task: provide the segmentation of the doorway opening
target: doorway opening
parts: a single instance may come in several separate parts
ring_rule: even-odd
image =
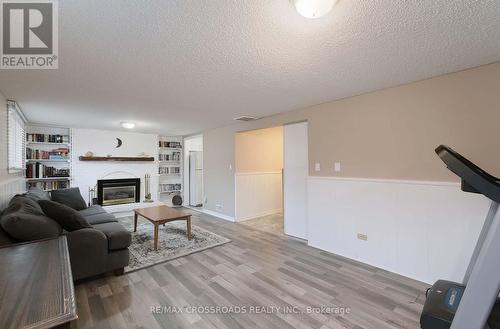
[[[203,208],[205,196],[203,186],[203,135],[197,135],[195,136],[191,136],[184,139],[184,184],[185,188],[184,199],[184,205],[190,207],[199,209]]]
[[[278,127],[241,132],[237,133],[235,137],[235,204],[237,221],[261,231],[265,231],[277,234],[284,234],[307,241],[308,232],[307,183],[309,172],[308,141],[308,122],[304,122],[292,123]]]
[[[236,221],[256,229],[277,234],[283,234],[283,188],[282,184],[283,166],[283,127],[277,127],[238,132],[235,136],[235,209]]]

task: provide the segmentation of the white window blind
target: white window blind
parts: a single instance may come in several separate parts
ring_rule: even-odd
[[[21,111],[15,102],[9,101],[7,105],[8,111],[7,129],[8,135],[8,170],[12,173],[21,171],[25,169],[25,121]]]

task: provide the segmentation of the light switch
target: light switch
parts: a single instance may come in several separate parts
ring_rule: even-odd
[[[321,168],[320,163],[315,163],[315,171],[317,171],[317,172],[321,170]]]
[[[335,162],[334,165],[334,171],[336,172],[340,172],[341,170],[341,166],[340,162]]]

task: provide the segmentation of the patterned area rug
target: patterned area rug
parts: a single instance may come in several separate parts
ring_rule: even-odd
[[[119,218],[120,223],[128,230],[132,233],[132,243],[129,248],[130,254],[130,261],[129,266],[125,268],[125,272],[130,272],[194,253],[230,242],[231,240],[192,224],[192,239],[190,242],[187,238],[185,221],[175,221],[159,226],[159,237],[158,250],[155,251],[153,245],[153,225],[148,221],[139,217],[137,229],[137,232],[133,232],[133,217]]]

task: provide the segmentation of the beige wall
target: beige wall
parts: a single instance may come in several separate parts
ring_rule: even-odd
[[[16,174],[9,174],[7,170],[8,166],[7,157],[7,108],[6,99],[0,91],[0,183],[7,181],[12,178],[18,177],[22,176],[22,173]]]
[[[252,129],[265,128],[306,119],[309,123],[309,151],[310,175],[420,180],[453,181],[457,178],[450,174],[434,153],[434,148],[441,143],[447,144],[494,174],[500,176],[500,73],[500,62],[464,71],[320,105],[259,120],[211,130],[204,132],[205,142],[204,164],[207,201],[206,207],[210,210],[215,210],[215,204],[223,204],[223,214],[234,216],[234,172],[235,150],[234,137],[236,132]],[[335,173],[332,166],[337,161],[342,163],[342,172]],[[321,172],[313,171],[315,162],[321,163]]]
[[[235,138],[235,166],[236,172],[242,173],[249,172],[274,172],[281,171],[283,167],[283,126],[270,128],[253,130],[244,132],[236,133]]]

